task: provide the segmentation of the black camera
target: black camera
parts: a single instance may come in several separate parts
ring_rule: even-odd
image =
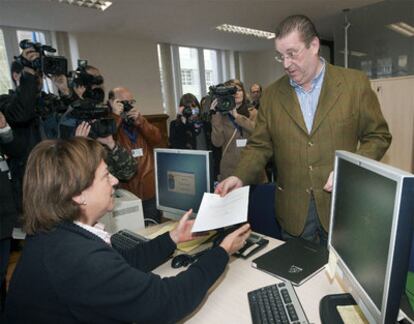
[[[182,112],[183,117],[188,118],[192,116],[192,107],[190,106],[185,106]]]
[[[97,75],[97,76],[87,73],[87,60],[78,60],[78,66],[76,70],[69,73],[69,78],[68,83],[71,88],[78,87],[82,86],[85,87],[85,91],[82,97],[90,99],[99,103],[104,102],[105,94],[103,89],[99,87],[93,87],[96,86],[101,86],[104,82],[103,76]]]
[[[127,126],[131,126],[134,125],[134,119],[130,117],[127,116],[127,112],[129,112],[132,108],[133,110],[133,105],[127,100],[126,100],[121,101],[121,102],[123,106],[123,111],[121,114],[123,121]]]
[[[21,55],[14,58],[24,66],[29,67],[46,75],[67,75],[67,60],[64,56],[49,55],[45,53],[55,53],[56,49],[48,45],[43,45],[39,43],[34,43],[27,39],[23,39],[19,44],[19,45],[22,50],[32,48],[35,52],[39,53],[39,57],[32,61],[29,61]]]
[[[226,114],[235,108],[236,105],[234,96],[237,92],[237,87],[233,86],[225,86],[222,84],[215,86],[210,86],[209,91],[209,95],[211,98],[211,102],[217,99],[217,105],[215,109],[221,113]]]
[[[69,115],[79,121],[78,125],[82,121],[86,121],[91,125],[91,129],[89,135],[91,138],[106,137],[112,135],[116,133],[116,124],[114,119],[109,117],[109,110],[108,106],[97,103],[91,100],[77,100],[71,104],[73,109]]]
[[[61,101],[59,97],[53,94],[49,93],[41,92],[39,97],[37,98],[37,102],[35,106],[35,111],[37,115],[44,119],[45,118],[55,113],[60,114],[64,113],[67,109],[67,106]]]

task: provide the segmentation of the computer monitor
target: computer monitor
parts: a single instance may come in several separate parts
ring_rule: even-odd
[[[337,257],[336,275],[353,297],[370,323],[394,323],[398,314],[401,297],[407,274],[408,263],[411,245],[412,229],[412,219],[414,215],[414,175],[373,160],[351,153],[337,150],[335,160],[335,177],[332,198],[330,228],[329,232],[328,249]]]
[[[164,211],[164,217],[176,219],[180,217],[183,213],[192,208],[194,213],[197,213],[202,199],[205,192],[211,192],[213,189],[213,184],[211,155],[211,151],[193,150],[169,149],[155,149],[155,167],[156,193],[157,209]]]

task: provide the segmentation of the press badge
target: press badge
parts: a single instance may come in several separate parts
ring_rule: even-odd
[[[237,139],[236,142],[236,146],[239,147],[245,147],[247,143],[247,139]]]
[[[141,148],[137,148],[139,149],[133,149],[131,150],[132,156],[135,158],[144,156],[143,155],[143,149]]]
[[[5,160],[0,160],[0,171],[3,172],[8,172],[9,170],[7,163]]]

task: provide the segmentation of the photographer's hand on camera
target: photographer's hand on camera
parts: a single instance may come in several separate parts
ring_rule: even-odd
[[[111,108],[113,113],[119,116],[120,116],[123,111],[124,111],[124,106],[120,99],[116,99],[111,102],[112,101],[109,101],[110,105]]]
[[[141,121],[142,116],[138,108],[139,107],[135,107],[126,113],[127,117],[133,119],[135,123],[136,126],[140,126],[142,121],[142,119]]]
[[[66,76],[64,75],[55,75],[51,76],[51,79],[54,84],[58,89],[60,94],[64,96],[69,96],[71,95],[71,91],[68,85],[68,81]]]

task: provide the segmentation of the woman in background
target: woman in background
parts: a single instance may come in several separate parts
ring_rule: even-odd
[[[214,100],[210,108],[213,112],[212,121],[212,144],[218,147],[221,147],[222,153],[220,165],[220,179],[224,179],[233,174],[233,172],[237,166],[240,159],[240,152],[246,145],[248,138],[254,129],[256,123],[250,117],[249,107],[247,103],[246,94],[243,84],[239,80],[233,79],[224,83],[225,86],[232,86],[236,87],[237,91],[234,95],[235,101],[235,107],[229,111],[217,111],[217,100]]]
[[[173,253],[178,243],[193,239],[191,231],[193,221],[188,220],[191,210],[185,214],[174,229],[146,243],[140,244],[122,255],[111,246],[110,234],[95,226],[100,218],[114,207],[114,187],[119,182],[108,171],[104,160],[106,151],[96,140],[80,137],[76,137],[66,140],[47,140],[37,145],[30,155],[26,169],[23,188],[24,214],[23,225],[28,237],[19,262],[14,272],[6,302],[6,323],[132,323],[169,323],[178,321],[190,313],[200,304],[208,290],[223,272],[231,254],[240,248],[250,232],[248,223],[226,237],[220,245],[208,251],[195,263],[175,277],[161,278],[150,271],[167,260]]]

